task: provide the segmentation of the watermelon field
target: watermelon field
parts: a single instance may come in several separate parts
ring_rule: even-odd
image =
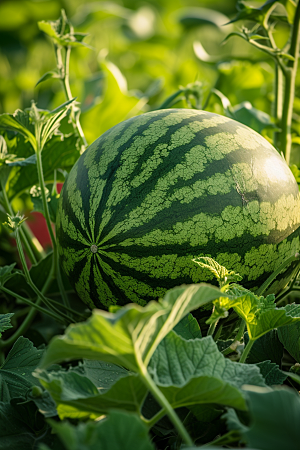
[[[298,67],[300,39],[300,0],[110,0],[1,0],[0,5],[0,450],[192,450],[197,449],[300,450],[300,77]]]

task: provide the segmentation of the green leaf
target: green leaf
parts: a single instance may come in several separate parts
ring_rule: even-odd
[[[14,268],[16,264],[17,263],[13,263],[12,265],[0,267],[0,285],[4,286],[5,283],[12,278],[18,275],[18,276],[22,276],[22,272],[19,270],[15,270]]]
[[[53,253],[51,251],[47,256],[36,264],[31,267],[30,272],[31,279],[38,288],[41,290],[45,282],[51,269]],[[27,283],[25,277],[21,271],[16,271],[14,278],[8,281],[7,282],[6,287],[12,291],[21,295],[24,295],[24,292],[26,292],[29,298],[34,298],[35,294],[31,287]]]
[[[177,11],[179,23],[188,29],[192,27],[196,27],[204,25],[213,25],[220,28],[228,22],[229,18],[223,14],[218,11],[211,9],[207,8],[195,7],[194,8],[190,7],[191,8],[185,8]]]
[[[283,346],[278,337],[278,332],[286,327],[282,327],[277,330],[272,330],[265,334],[255,341],[246,360],[247,363],[255,364],[269,359],[272,362],[280,366],[283,355]],[[249,339],[249,338],[246,332],[244,336],[245,346]]]
[[[67,450],[131,450],[135,449],[142,450],[155,450],[148,435],[148,431],[146,426],[137,415],[118,411],[112,411],[107,418],[94,422],[81,423],[76,427],[68,423],[62,423],[50,422],[53,428],[64,444]]]
[[[121,374],[115,383],[111,385],[109,389],[105,387],[102,391],[102,385],[101,381],[95,386],[88,378],[73,371],[66,372],[62,371],[58,371],[49,373],[45,371],[37,371],[36,373],[41,383],[49,392],[57,405],[57,411],[61,419],[68,417],[71,418],[95,418],[106,413],[112,409],[124,409],[127,411],[139,411],[146,395],[147,389],[139,376],[131,373]]]
[[[174,332],[180,336],[187,340],[192,339],[201,338],[202,336],[200,327],[197,321],[192,315],[193,314],[189,314],[183,318],[173,329]]]
[[[38,24],[39,29],[53,39],[55,43],[66,47],[69,46],[85,46],[90,48],[91,47],[81,41],[88,35],[83,33],[77,32],[75,33],[73,28],[71,24],[67,18],[65,11],[61,9],[61,15],[59,19],[55,21],[39,21]]]
[[[142,109],[147,101],[147,99],[141,100],[127,90],[127,82],[117,66],[107,60],[101,64],[101,66],[104,76],[105,89],[102,97],[96,104],[81,114],[81,122],[88,142],[92,142],[111,127],[128,118],[138,114]],[[103,118],[99,122],[99,117]]]
[[[39,85],[41,83],[51,78],[59,79],[60,77],[59,72],[58,74],[57,70],[52,70],[54,71],[49,71],[44,74],[37,82],[35,86],[35,87]]]
[[[201,404],[197,405],[193,405],[189,407],[193,414],[200,422],[209,423],[216,419],[218,417],[223,413],[224,409],[218,408],[213,404]]]
[[[1,337],[3,332],[8,329],[12,328],[11,321],[11,317],[15,314],[13,313],[7,313],[5,314],[0,314],[0,337]],[[1,269],[3,268],[0,268],[0,277],[1,275]],[[13,265],[14,267],[14,264]]]
[[[23,167],[29,165],[34,164],[35,166],[36,162],[36,154],[34,154],[25,159],[19,159],[15,161],[10,162],[8,163],[10,167],[19,166]]]
[[[22,403],[23,399],[14,399],[9,403],[0,402],[0,444],[1,450],[36,450],[42,442],[49,445],[52,449],[59,450],[66,450],[60,442],[58,438],[52,433],[52,429],[45,421],[42,415],[38,412],[36,407],[33,402],[26,403]]]
[[[32,376],[32,373],[39,363],[43,352],[43,350],[37,350],[27,338],[19,337],[18,339],[9,353],[5,361],[0,368],[0,401],[9,402],[11,398],[20,397],[24,397],[28,389],[37,383],[37,379]]]
[[[216,344],[210,336],[204,338],[187,341],[172,331],[165,337],[156,350],[149,364],[149,372],[158,386],[174,408],[202,403],[215,403],[234,407],[240,409],[246,409],[245,401],[242,393],[239,389],[246,383],[265,387],[264,379],[256,365],[246,365],[234,362],[225,358],[219,351]]]
[[[274,363],[273,363],[269,360],[267,360],[256,364],[259,368],[261,373],[264,378],[266,383],[268,386],[277,385],[281,385],[286,380],[287,376],[284,372],[280,370],[278,365]]]
[[[109,389],[120,377],[128,375],[128,371],[123,368],[119,366],[101,361],[90,360],[84,359],[82,364],[78,367],[84,376],[85,376],[96,386],[101,386],[101,392],[103,393]]]
[[[58,415],[56,408],[56,405],[53,399],[47,390],[42,390],[42,388],[38,386],[33,386],[32,391],[27,392],[26,399],[35,403],[39,411],[45,418],[54,417]],[[36,395],[36,392],[38,392],[38,395]]]
[[[64,181],[64,177],[58,169],[69,171],[80,156],[80,153],[76,146],[77,138],[74,134],[70,136],[62,138],[59,136],[53,136],[51,140],[46,143],[42,153],[42,160],[45,183],[52,183],[54,178],[54,171],[57,170],[57,181]],[[21,194],[33,186],[39,183],[36,165],[30,164],[24,167],[13,167],[10,179],[8,193],[9,198],[11,199]],[[32,149],[19,139],[15,141],[15,147],[19,149],[17,154],[26,158],[32,155]]]
[[[57,131],[60,126],[61,122],[67,114],[72,104],[76,100],[73,98],[56,108],[56,109],[49,112],[47,111],[45,115],[37,121],[41,123],[40,140],[40,149],[43,149],[47,141],[49,141],[54,133]],[[31,107],[34,108],[34,105]]]
[[[33,133],[33,128],[30,123],[29,114],[30,113],[19,110],[16,110],[14,114],[0,114],[0,129],[3,129],[7,131],[13,131],[22,134],[30,143],[35,150],[36,148],[36,139]]]
[[[271,118],[268,114],[253,107],[249,101],[246,101],[234,106],[231,111],[234,119],[246,125],[251,128],[260,133],[265,129],[271,129],[277,128],[275,124],[271,122]]]
[[[248,6],[242,2],[239,2],[239,7],[241,4],[242,8],[238,13],[235,18],[229,21],[228,23],[233,23],[240,20],[251,20],[261,24],[264,22],[265,16],[267,12],[273,4],[277,2],[279,0],[267,0],[263,5],[257,8]]]
[[[300,438],[299,420],[300,414],[300,401],[299,394],[289,389],[282,389],[274,391],[257,390],[254,391],[247,390],[247,395],[249,399],[249,406],[251,417],[251,425],[244,433],[248,446],[265,450],[280,450],[285,449],[294,450],[298,450]]]
[[[285,371],[281,371],[288,377],[289,377],[299,385],[300,385],[300,376],[298,374],[298,373],[299,372],[295,373],[291,371],[287,372]]]
[[[193,260],[193,261],[202,267],[210,271],[217,279],[221,285],[225,284],[225,283],[241,281],[242,277],[238,274],[237,274],[233,271],[229,271],[223,266],[213,259],[209,257],[198,257],[194,259]]]
[[[287,14],[288,21],[292,26],[294,22],[295,12],[296,14],[296,8],[297,4],[292,0],[286,0],[282,2],[285,6],[285,7]]]
[[[64,336],[54,338],[51,342],[41,364],[42,369],[56,362],[84,357],[90,359],[96,359],[119,365],[138,372],[141,365],[147,366],[158,344],[179,321],[191,311],[218,298],[221,292],[216,288],[203,283],[175,288],[167,292],[164,298],[160,303],[152,301],[144,307],[134,304],[128,304],[113,314],[105,311],[95,310],[89,320],[82,324],[73,325],[68,328]]]
[[[269,294],[266,298],[257,296],[251,292],[239,286],[239,287],[227,291],[227,294],[235,294],[236,298],[232,299],[221,297],[217,302],[220,307],[227,309],[233,308],[237,313],[241,317],[245,320],[249,337],[252,341],[257,339],[266,333],[276,328],[300,321],[300,305],[293,304],[280,308],[276,308],[276,304],[274,303],[275,297]]]
[[[278,331],[278,336],[280,341],[285,348],[298,363],[300,363],[300,323],[298,322],[279,328]]]

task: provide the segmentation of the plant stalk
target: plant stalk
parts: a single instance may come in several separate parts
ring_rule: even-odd
[[[245,362],[248,355],[255,341],[256,340],[249,339],[248,343],[247,343],[246,347],[245,347],[239,362],[242,363],[244,363]]]
[[[161,406],[177,430],[184,442],[188,446],[193,446],[193,442],[187,431],[173,408],[154,382],[147,371],[147,369],[143,367],[144,368],[140,368],[140,374],[144,383],[157,401]]]
[[[67,46],[65,49],[65,60],[63,61],[62,53],[63,47],[59,45],[55,45],[55,54],[56,52],[57,65],[60,71],[61,75],[61,79],[66,98],[68,100],[72,100],[73,98],[71,91],[69,79],[69,69],[70,61],[71,47]],[[88,145],[79,119],[80,114],[80,110],[75,110],[76,107],[74,103],[71,106],[71,116],[74,129],[76,130],[81,140],[82,145],[85,149]]]
[[[38,297],[39,298],[51,309],[58,314],[58,317],[62,318],[64,317],[69,323],[70,319],[70,318],[61,311],[59,311],[56,307],[51,304],[51,301],[47,299],[44,295],[37,287],[33,282],[30,275],[28,268],[26,264],[25,256],[22,247],[18,229],[15,230],[17,246],[19,253],[20,259],[22,264],[25,277],[27,282],[32,289]],[[52,273],[54,272],[54,268],[51,268]]]
[[[221,353],[224,355],[224,356],[236,350],[236,347],[240,341],[244,333],[245,327],[246,324],[244,319],[241,319],[240,326],[233,343]]]
[[[141,419],[149,429],[150,429],[161,419],[166,415],[166,412],[164,408],[162,408],[159,412],[154,415],[151,419],[146,419],[143,417],[141,417]]]
[[[59,264],[58,257],[58,250],[57,246],[56,241],[52,227],[45,188],[42,163],[42,156],[41,158],[42,150],[40,147],[39,141],[37,139],[37,150],[36,154],[37,160],[37,167],[39,183],[41,190],[41,194],[43,206],[44,213],[48,230],[51,240],[53,248],[53,266],[54,276],[56,276],[60,292],[65,306],[69,307],[70,306],[68,298],[65,291],[61,277]]]
[[[281,150],[283,153],[288,166],[290,164],[291,148],[292,139],[291,134],[293,107],[295,92],[295,81],[297,72],[300,41],[300,2],[298,2],[291,34],[291,44],[289,53],[294,59],[293,61],[289,60],[286,67],[285,80],[284,99],[281,124]]]
[[[49,315],[49,311],[40,306],[41,298],[37,298],[37,301],[31,307],[26,317],[22,323],[12,336],[6,340],[0,342],[0,348],[6,349],[13,345],[16,340],[27,331],[35,317],[38,311],[43,312]],[[43,293],[45,293],[51,284],[53,272],[51,269],[41,291]],[[56,314],[50,312],[50,316],[51,315],[57,320]]]
[[[21,228],[21,239],[24,246],[27,254],[32,265],[37,263],[36,254],[37,253],[41,254],[40,253],[38,246],[36,242],[34,242],[34,236],[31,237],[28,228],[28,226],[26,226],[26,232],[24,232]],[[13,210],[9,201],[4,183],[1,183],[1,187],[3,195],[3,199],[4,201],[3,206],[7,213],[13,216],[14,214]],[[27,237],[28,235],[29,239],[28,241]]]

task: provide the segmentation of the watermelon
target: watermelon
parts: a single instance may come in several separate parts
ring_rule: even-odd
[[[63,268],[81,299],[91,308],[134,302],[144,305],[150,300],[161,297],[169,289],[177,285],[212,281],[212,274],[193,262],[193,257],[210,256],[226,267],[242,275],[244,287],[255,290],[287,258],[299,250],[300,218],[300,202],[297,184],[290,170],[278,152],[260,135],[242,124],[226,117],[203,111],[183,109],[170,109],[148,112],[120,123],[104,133],[83,153],[72,169],[62,189],[57,218],[57,235],[60,260]],[[283,275],[285,284],[295,267]],[[272,289],[278,292],[278,285]]]

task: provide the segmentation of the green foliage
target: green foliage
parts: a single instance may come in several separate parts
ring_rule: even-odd
[[[141,450],[154,450],[154,446],[151,443],[147,433],[147,427],[141,421],[137,415],[125,413],[118,411],[112,411],[107,418],[93,423],[82,423],[77,427],[67,423],[57,424],[52,422],[53,427],[64,444],[67,450],[81,450],[85,448],[92,450],[108,450],[112,449],[119,450],[130,450],[137,447]]]
[[[27,390],[31,387],[36,384],[36,380],[32,375],[32,373],[39,363],[43,352],[42,350],[37,350],[28,339],[21,337],[15,342],[4,363],[0,368],[0,383],[1,387],[0,396],[0,401],[8,403],[12,399],[18,397],[23,397]]]
[[[235,9],[235,1],[203,0],[200,7],[179,0],[144,3],[137,1],[84,3],[55,0],[44,2],[1,1],[0,8],[0,254],[0,450],[50,450],[139,449],[144,450],[177,449],[242,448],[256,450],[299,449],[300,328],[299,283],[299,252],[282,261],[266,282],[253,292],[243,288],[241,276],[226,262],[222,265],[208,256],[193,259],[201,268],[216,277],[219,288],[202,284],[177,287],[167,292],[164,298],[143,307],[133,304],[107,312],[101,310],[87,311],[60,270],[54,229],[58,197],[57,182],[63,182],[87,145],[112,126],[130,117],[155,109],[176,108],[202,109],[225,115],[250,127],[267,138],[290,161],[293,174],[299,184],[299,125],[300,103],[297,95],[300,84],[297,68],[299,48],[299,2],[288,0],[253,3],[238,1]],[[30,209],[44,215],[53,248],[47,254],[29,229]],[[284,291],[276,299],[268,290],[279,280]],[[239,195],[243,197],[243,212],[247,217],[249,206],[241,185]],[[50,44],[54,49],[56,65],[50,53]],[[12,233],[1,224],[6,221]],[[259,262],[253,257],[253,267]]]

